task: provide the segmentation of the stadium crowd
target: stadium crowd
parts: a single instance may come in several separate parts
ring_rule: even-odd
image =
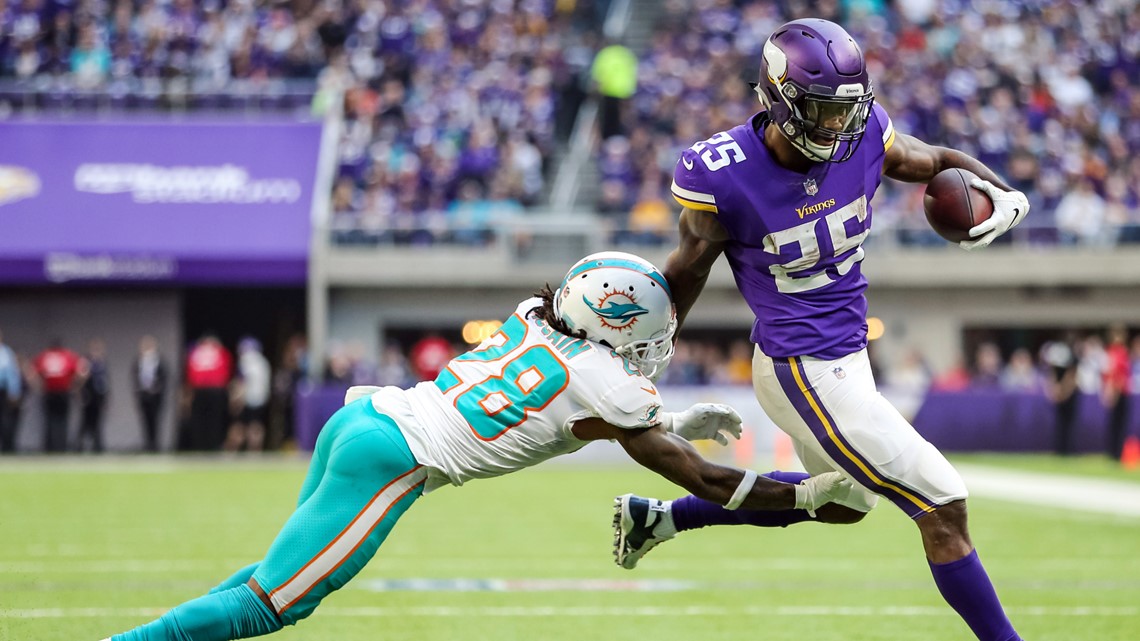
[[[887,108],[897,129],[931,143],[955,147],[985,162],[1026,193],[1035,211],[1013,236],[1023,242],[1100,245],[1140,241],[1140,4],[1125,1],[1071,2],[1056,0],[886,2],[877,0],[767,2],[746,0],[663,0],[648,49],[639,52],[638,89],[624,107],[622,136],[603,140],[598,153],[603,181],[598,211],[615,219],[615,226],[637,228],[642,243],[665,237],[675,222],[668,187],[681,150],[713,134],[744,122],[760,105],[744,83],[755,80],[763,42],[778,25],[793,18],[816,16],[842,23],[863,47],[875,85],[876,99]],[[875,204],[875,235],[906,244],[945,244],[923,221],[920,188],[888,182],[878,192]]]
[[[188,451],[256,451],[288,446],[294,430],[294,397],[300,386],[310,386],[305,338],[299,334],[286,341],[279,352],[268,356],[257,339],[244,337],[231,349],[209,334],[192,343],[178,359],[170,359],[152,337],[141,337],[137,354],[110,354],[101,339],[92,339],[83,353],[75,352],[56,342],[37,353],[15,353],[0,337],[0,453],[17,452],[17,434],[28,431],[41,435],[33,442],[44,452],[103,451],[103,418],[110,394],[130,394],[135,401],[143,451],[172,449]],[[872,368],[885,390],[920,401],[929,390],[948,393],[986,391],[1045,396],[1059,405],[1076,395],[1100,397],[1111,407],[1120,407],[1118,419],[1126,422],[1130,411],[1127,399],[1140,390],[1140,335],[1120,326],[1102,331],[1066,331],[1030,348],[998,332],[967,341],[973,348],[945,369],[932,368],[920,349],[912,349],[885,363],[871,342]],[[325,386],[375,385],[413,386],[417,381],[434,379],[451,358],[471,347],[461,339],[436,331],[386,341],[379,354],[369,354],[361,341],[341,340],[332,342],[322,371]],[[676,354],[659,383],[665,386],[751,386],[752,345],[746,340],[708,332],[679,341]],[[113,363],[129,362],[131,390],[114,389],[109,371]],[[165,405],[174,419],[174,434],[165,436],[161,425]],[[39,404],[38,421],[30,410],[33,403]]]
[[[553,153],[557,134],[565,135],[581,98],[580,75],[591,59],[596,3],[529,0],[490,2],[421,1],[389,4],[388,11],[357,21],[350,29],[344,58],[333,61],[326,74],[338,74],[345,91],[345,123],[339,149],[339,168],[332,201],[333,238],[339,242],[357,244],[388,242],[419,244],[446,241],[474,244],[486,243],[495,220],[515,216],[544,197],[548,157]]]
[[[0,105],[19,110],[218,109],[254,106],[261,109],[308,108],[319,71],[326,65],[336,37],[335,26],[346,14],[345,6],[310,1],[276,2],[256,0],[17,0],[0,4]]]

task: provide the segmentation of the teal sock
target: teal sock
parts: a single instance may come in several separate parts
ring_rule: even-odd
[[[112,641],[227,641],[263,635],[280,630],[282,626],[273,612],[262,602],[248,585],[242,585],[235,588],[206,595],[185,603],[171,610],[157,620],[128,632],[112,637]]]
[[[239,570],[230,577],[208,592],[211,594],[234,588],[247,583],[261,563],[257,562],[249,565]]]

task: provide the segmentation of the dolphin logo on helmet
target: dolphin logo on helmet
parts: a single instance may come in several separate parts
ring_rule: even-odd
[[[677,326],[675,309],[667,281],[657,268],[638,256],[621,252],[600,252],[583,258],[568,271],[554,297],[554,314],[574,331],[585,331],[586,338],[612,349],[616,355],[626,359],[646,377],[654,380],[663,373],[673,353],[673,337]]]
[[[600,307],[594,306],[586,296],[582,297],[584,303],[608,325],[612,322],[617,329],[636,321],[638,316],[648,314],[649,310],[637,304],[635,300],[626,297],[633,302],[625,303],[612,300],[613,296],[621,296],[621,292],[612,292],[600,303]]]

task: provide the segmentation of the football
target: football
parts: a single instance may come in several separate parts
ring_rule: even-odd
[[[939,172],[927,185],[924,198],[924,211],[929,224],[937,233],[948,241],[956,243],[970,238],[968,230],[988,219],[993,213],[992,202],[986,194],[970,185],[971,181],[978,177],[971,172],[957,167]]]

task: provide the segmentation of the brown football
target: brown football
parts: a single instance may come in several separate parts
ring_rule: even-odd
[[[988,219],[993,213],[993,204],[986,194],[970,185],[971,181],[978,177],[971,172],[957,167],[939,172],[927,185],[924,198],[924,211],[929,224],[938,234],[947,240],[956,243],[970,238],[968,230]]]

